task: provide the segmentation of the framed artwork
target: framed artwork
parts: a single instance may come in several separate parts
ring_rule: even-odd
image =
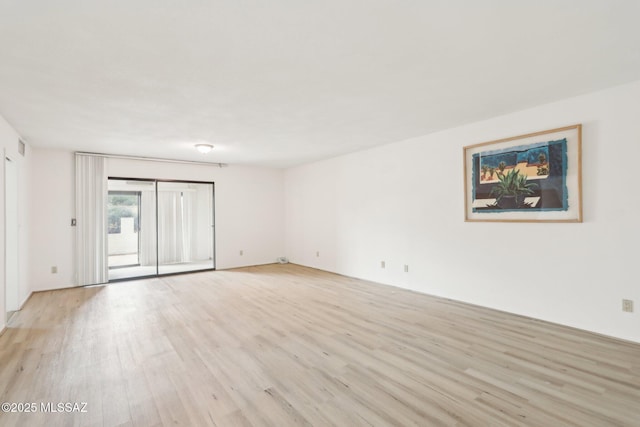
[[[581,124],[477,144],[464,147],[465,221],[528,222],[582,222],[581,167]]]

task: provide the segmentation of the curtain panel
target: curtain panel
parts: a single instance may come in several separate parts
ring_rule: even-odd
[[[139,230],[140,236],[139,259],[140,265],[145,266],[156,266],[157,259],[156,254],[156,212],[155,189],[155,182],[153,191],[141,191],[140,220]]]
[[[108,282],[107,216],[107,199],[108,189],[107,184],[106,161],[104,157],[76,153],[76,165],[76,264],[77,284],[81,286]]]
[[[197,250],[197,230],[194,226],[197,220],[196,195],[193,191],[172,191],[160,190],[158,194],[158,222],[159,226],[158,241],[159,264],[170,264],[192,262]]]

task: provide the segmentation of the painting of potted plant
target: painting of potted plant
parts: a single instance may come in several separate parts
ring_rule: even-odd
[[[581,145],[582,125],[573,125],[564,127],[464,146],[465,221],[518,222],[582,222]]]
[[[496,206],[503,209],[515,209],[525,206],[525,196],[532,195],[537,185],[534,183],[528,183],[526,174],[521,176],[518,169],[513,169],[505,175],[498,175],[499,182],[491,189],[491,195],[496,197]]]

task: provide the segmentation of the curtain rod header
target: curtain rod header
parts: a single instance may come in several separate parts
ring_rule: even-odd
[[[132,160],[159,162],[171,163],[190,164],[210,166],[217,166],[221,168],[230,166],[224,163],[204,162],[198,161],[180,160],[160,158],[156,158],[139,156],[118,155],[106,154],[102,153],[82,152],[75,152],[76,155],[100,157],[119,159]]]

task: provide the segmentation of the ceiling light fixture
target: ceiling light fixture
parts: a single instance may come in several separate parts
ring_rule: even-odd
[[[195,146],[198,151],[203,154],[207,154],[208,153],[214,148],[213,145],[209,144],[196,144]]]

